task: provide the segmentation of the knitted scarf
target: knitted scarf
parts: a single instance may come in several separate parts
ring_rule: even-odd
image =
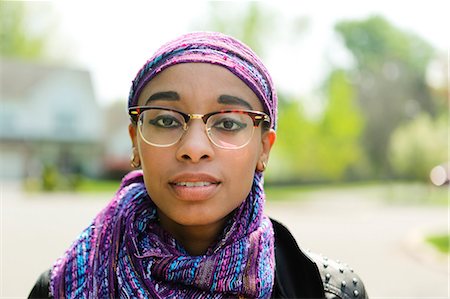
[[[95,218],[53,267],[51,277],[51,293],[56,298],[233,298],[241,297],[252,298],[266,298],[270,297],[274,280],[274,240],[271,222],[263,213],[264,197],[261,174],[256,172],[251,191],[248,196],[230,216],[218,241],[211,245],[205,254],[200,256],[190,256],[182,246],[159,225],[156,207],[147,193],[141,171],[133,171],[124,177],[120,188],[110,203]]]

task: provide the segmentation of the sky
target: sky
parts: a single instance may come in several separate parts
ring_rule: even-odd
[[[51,5],[57,28],[53,46],[54,51],[64,51],[69,58],[69,66],[90,70],[95,92],[100,105],[105,105],[117,100],[123,100],[127,98],[131,82],[137,72],[158,47],[167,41],[191,30],[198,30],[208,11],[208,1],[52,1]],[[382,15],[399,28],[416,33],[444,53],[448,52],[450,35],[447,30],[450,26],[447,1],[441,0],[415,1],[392,1],[381,0],[375,1],[349,0],[333,1],[300,1],[263,1],[262,5],[270,11],[281,24],[299,17],[306,17],[308,21],[307,29],[299,40],[294,41],[281,37],[269,43],[271,47],[265,50],[263,59],[271,74],[278,89],[298,97],[313,93],[329,70],[330,65],[349,65],[352,61],[351,56],[346,52],[333,32],[333,26],[337,21],[345,19],[362,19],[374,14]],[[223,12],[229,13],[246,6],[240,2],[227,2],[232,9]]]

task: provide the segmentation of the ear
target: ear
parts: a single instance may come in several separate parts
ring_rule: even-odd
[[[129,135],[132,143],[132,147],[137,149],[138,144],[137,143],[137,127],[134,125],[130,123],[128,127]]]
[[[130,159],[131,167],[135,169],[138,169],[141,165],[137,140],[137,135],[136,126],[132,124],[130,124],[128,128],[129,130],[129,134],[132,144],[132,152],[130,156]]]
[[[276,132],[272,129],[270,129],[262,134],[262,138],[261,140],[262,144],[262,148],[260,156],[258,160],[257,169],[259,171],[263,171],[265,170],[265,166],[267,163],[269,159],[269,155],[272,147],[275,142],[276,138]]]

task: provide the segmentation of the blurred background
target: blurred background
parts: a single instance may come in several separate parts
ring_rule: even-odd
[[[188,31],[197,30],[221,31],[245,41],[260,55],[271,73],[279,94],[279,122],[276,142],[266,173],[267,213],[289,226],[300,245],[346,261],[362,276],[371,297],[386,298],[447,298],[449,294],[449,110],[449,22],[445,1],[431,0],[412,3],[341,1],[337,4],[323,1],[269,2],[226,1],[162,2],[28,2],[0,1],[1,42],[0,73],[0,114],[1,250],[0,298],[25,297],[38,275],[50,266],[114,193],[123,175],[129,171],[130,146],[126,108],[128,92],[135,74],[156,49],[165,42]]]

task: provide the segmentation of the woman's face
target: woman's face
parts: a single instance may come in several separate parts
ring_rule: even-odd
[[[222,149],[211,143],[205,131],[205,126],[201,118],[189,121],[189,128],[178,143],[168,147],[157,147],[147,144],[137,132],[135,127],[130,124],[130,134],[133,144],[133,149],[140,159],[147,191],[158,208],[160,215],[179,225],[188,226],[196,226],[223,223],[227,215],[240,205],[247,196],[251,188],[255,170],[262,169],[262,162],[267,162],[270,149],[275,139],[275,134],[273,130],[261,132],[261,127],[256,128],[251,140],[247,145],[239,149]],[[192,114],[201,114],[228,109],[253,110],[262,111],[262,105],[251,89],[237,77],[223,67],[204,63],[185,63],[172,66],[161,72],[146,85],[139,98],[139,105],[161,106]]]

